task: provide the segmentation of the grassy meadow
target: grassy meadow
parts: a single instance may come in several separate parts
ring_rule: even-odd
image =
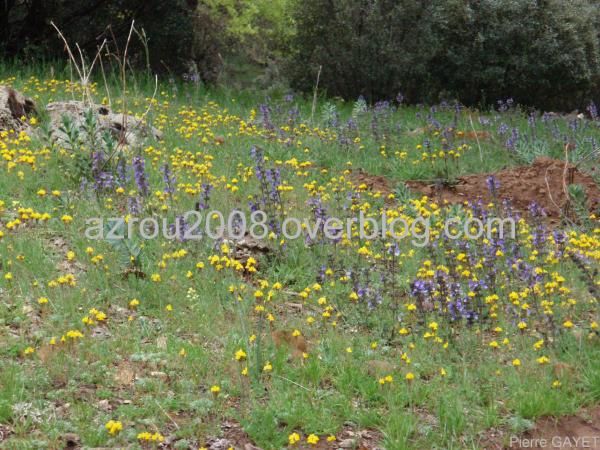
[[[162,140],[147,139],[138,146],[124,145],[108,135],[95,138],[74,131],[69,143],[49,140],[44,105],[52,101],[81,99],[84,88],[63,71],[19,72],[7,66],[0,68],[0,85],[9,85],[35,100],[40,115],[28,119],[34,133],[0,132],[0,445],[7,449],[60,449],[72,442],[86,448],[300,448],[471,449],[502,448],[511,436],[527,432],[539,417],[569,415],[600,402],[599,290],[600,240],[599,214],[574,201],[569,222],[550,224],[536,206],[519,212],[498,196],[484,202],[449,203],[407,188],[407,180],[448,187],[464,174],[488,173],[531,163],[538,157],[565,159],[565,145],[571,143],[570,162],[580,162],[577,170],[597,176],[600,122],[557,115],[530,114],[507,102],[486,113],[450,104],[404,107],[400,98],[376,104],[296,97],[280,91],[267,95],[204,88],[196,84],[160,81],[155,93],[152,81],[130,78],[125,92],[117,79],[99,80],[87,88],[95,101],[138,116],[162,132]],[[172,224],[194,208],[204,214],[204,223],[218,223],[208,212],[269,211],[266,239],[241,251],[235,239],[158,239],[90,240],[85,237],[86,219],[162,217]],[[387,237],[373,240],[360,239],[356,227],[336,241],[319,234],[316,238],[284,239],[280,227],[285,216],[315,221],[320,217],[353,218],[362,212],[368,218],[431,219],[432,240],[423,248]],[[495,228],[489,238],[448,240],[442,234],[443,221],[450,217],[509,217],[517,218],[517,236],[500,240]]]

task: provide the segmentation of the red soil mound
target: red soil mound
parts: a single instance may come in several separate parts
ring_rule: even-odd
[[[524,212],[530,204],[535,201],[546,210],[548,217],[556,219],[560,214],[567,201],[566,184],[570,183],[582,185],[586,191],[589,211],[594,211],[600,204],[600,190],[594,179],[562,161],[548,158],[538,158],[529,166],[514,167],[491,174],[474,174],[460,177],[457,184],[437,186],[414,181],[410,181],[406,183],[408,187],[431,197],[447,201],[451,203],[461,203],[465,201],[473,201],[480,198],[485,202],[493,201],[487,186],[486,179],[492,174],[500,184],[498,194],[501,199],[507,198],[511,200],[514,208]]]
[[[392,184],[389,180],[382,176],[376,175],[372,175],[363,171],[361,168],[357,172],[353,172],[350,178],[354,185],[358,186],[365,185],[367,189],[373,192],[379,192],[381,195],[386,196],[393,192],[393,188]]]

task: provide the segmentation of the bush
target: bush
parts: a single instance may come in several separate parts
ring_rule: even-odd
[[[285,42],[293,31],[293,25],[288,14],[290,0],[201,0],[202,7],[210,13],[214,20],[224,24],[223,31],[230,46],[240,47],[253,60],[258,63],[265,64],[269,58],[279,56]]]
[[[230,87],[259,89],[264,88],[272,89],[282,83],[279,69],[280,62],[284,57],[287,42],[295,30],[289,14],[289,4],[291,0],[201,0],[201,11],[214,23],[219,24],[219,39],[221,43],[220,60],[223,64],[221,68],[220,81],[227,83]]]
[[[65,57],[63,45],[49,22],[53,21],[60,28],[71,44],[77,43],[89,55],[93,55],[105,37],[109,43],[109,50],[113,52],[124,49],[131,23],[134,18],[137,30],[143,30],[148,39],[149,61],[146,60],[145,50],[141,40],[134,36],[128,53],[133,63],[144,68],[148,62],[154,71],[180,72],[186,69],[189,63],[196,59],[195,51],[198,55],[198,65],[204,67],[207,60],[207,49],[199,46],[194,34],[194,21],[196,17],[197,0],[175,0],[167,2],[160,0],[121,0],[113,1],[91,0],[34,0],[27,2],[9,0],[0,3],[0,55],[7,57],[32,58],[44,57],[53,59]],[[215,36],[217,32],[206,21],[198,28],[203,32],[205,27]],[[206,39],[199,42],[213,50],[214,42],[207,43]]]
[[[427,28],[432,23],[422,17],[427,11],[420,3],[409,0],[394,1],[390,0],[373,1],[369,0],[298,0],[294,5],[293,15],[297,29],[291,45],[291,57],[286,71],[294,87],[309,91],[316,81],[318,69],[322,65],[320,84],[330,95],[352,98],[362,95],[372,100],[392,95],[400,90],[410,99],[415,100],[421,95],[420,85],[428,82],[427,61],[436,50],[438,44],[433,38],[433,33]]]
[[[600,23],[600,14],[594,0],[577,0],[570,2],[555,0],[433,0],[425,2],[380,0],[296,0],[293,12],[297,27],[287,72],[294,86],[309,91],[315,83],[318,67],[322,66],[321,85],[329,94],[351,99],[364,94],[370,101],[394,96],[400,90],[409,101],[439,101],[442,97],[453,96],[468,104],[488,104],[500,98],[512,97],[520,103],[547,109],[567,109],[584,106],[593,96],[600,94],[600,37],[597,30]]]
[[[585,106],[589,100],[600,73],[600,51],[599,36],[595,24],[599,24],[597,6],[586,0],[564,2],[560,0],[541,0],[537,2],[529,0],[486,0],[479,2],[466,2],[462,0],[451,0],[442,3],[435,8],[432,15],[437,36],[442,45],[430,63],[432,77],[463,101],[470,104],[479,102],[488,103],[501,98],[513,97],[520,103],[547,109],[570,109]]]

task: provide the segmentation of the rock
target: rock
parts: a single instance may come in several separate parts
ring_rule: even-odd
[[[114,112],[107,106],[94,104],[88,105],[80,101],[51,102],[46,107],[50,120],[51,136],[59,142],[67,142],[67,136],[63,129],[64,116],[70,118],[73,122],[74,127],[84,134],[85,116],[88,111],[92,110],[97,122],[98,139],[106,130],[120,142],[132,146],[140,146],[144,139],[151,137],[157,140],[162,139],[162,132],[146,124],[142,121],[130,115]]]
[[[36,113],[35,103],[30,99],[25,97],[19,92],[7,86],[0,86],[0,131],[28,131],[31,127],[20,119],[23,117],[30,117]]]
[[[227,231],[223,230],[222,237],[223,235],[223,243],[227,244],[232,251],[232,256],[242,264],[245,265],[251,257],[255,259],[259,257],[259,255],[269,253],[270,249],[264,241],[254,238],[248,231],[242,237],[237,239],[229,236]]]
[[[105,399],[98,401],[97,406],[98,408],[103,411],[108,412],[112,410],[109,400]]]
[[[152,371],[151,373],[150,371],[150,376],[153,377],[158,378],[164,381],[168,379],[168,375],[166,373],[158,371]]]
[[[351,449],[356,447],[356,440],[351,438],[349,438],[341,441],[337,444],[338,448],[345,449]]]
[[[80,442],[80,438],[77,434],[73,433],[65,433],[63,437],[63,439],[65,443],[65,448],[75,448],[79,446]]]
[[[229,440],[224,438],[216,438],[218,439],[209,440],[208,445],[209,443],[209,448],[212,450],[226,450],[232,447],[233,447],[233,443]]]

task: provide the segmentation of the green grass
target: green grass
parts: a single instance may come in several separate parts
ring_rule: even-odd
[[[149,446],[137,439],[138,432],[160,432],[176,448],[199,448],[211,438],[230,435],[222,423],[238,422],[253,443],[265,449],[288,448],[288,435],[299,432],[303,449],[308,435],[347,437],[347,431],[369,431],[380,446],[388,449],[435,448],[483,448],[482,434],[494,427],[521,434],[540,416],[571,414],[600,400],[598,336],[590,329],[599,309],[567,257],[552,263],[539,258],[536,264],[549,271],[562,274],[571,293],[550,292],[544,297],[555,302],[556,325],[535,322],[524,332],[502,311],[497,320],[470,326],[449,321],[447,315],[430,312],[414,315],[405,306],[415,301],[409,285],[427,259],[450,264],[455,254],[402,247],[393,276],[397,288],[385,292],[382,306],[373,309],[347,300],[352,287],[339,272],[314,289],[321,266],[379,274],[376,261],[357,254],[364,241],[347,246],[305,245],[303,240],[287,242],[284,247],[269,239],[270,253],[258,256],[258,273],[243,276],[228,267],[220,270],[210,263],[210,255],[228,256],[208,241],[182,243],[154,240],[143,242],[140,259],[145,278],[127,277],[119,250],[107,242],[86,240],[84,233],[86,218],[126,215],[128,193],[137,189],[131,174],[124,193],[82,191],[76,178],[75,155],[90,153],[84,142],[80,148],[63,150],[40,139],[15,142],[12,136],[0,138],[0,156],[31,152],[36,163],[19,162],[9,170],[8,159],[0,159],[0,229],[5,235],[0,240],[0,425],[10,428],[2,448],[61,448],[65,433],[75,433],[85,447]],[[435,112],[435,119],[468,134],[472,118],[476,129],[490,132],[480,151],[475,141],[455,139],[451,146],[469,146],[457,162],[423,162],[420,157],[427,140],[439,151],[443,137],[426,128],[429,108],[403,107],[378,122],[392,131],[385,140],[372,132],[373,111],[358,116],[350,145],[339,143],[339,130],[326,130],[321,99],[312,124],[310,100],[301,98],[290,104],[279,98],[270,99],[273,122],[283,127],[288,109],[296,105],[307,128],[299,131],[292,145],[285,143],[288,133],[273,138],[258,125],[254,131],[240,133],[240,120],[250,124],[254,109],[258,124],[263,96],[257,93],[199,89],[192,85],[163,83],[149,119],[164,130],[163,142],[147,142],[142,149],[123,149],[126,161],[142,150],[152,192],[144,213],[173,217],[192,208],[199,195],[184,192],[212,182],[211,210],[247,209],[248,196],[259,192],[249,151],[258,144],[294,190],[282,193],[286,208],[297,217],[310,217],[308,183],[321,185],[329,215],[343,215],[346,194],[361,192],[360,204],[373,214],[384,208],[383,198],[339,182],[341,176],[351,179],[350,169],[383,176],[409,200],[420,197],[402,189],[403,181],[449,179],[468,173],[491,172],[521,163],[520,156],[508,151],[495,129],[504,122],[528,134],[527,118],[517,110],[506,113],[462,111],[453,125],[454,109]],[[50,93],[48,65],[30,68],[2,65],[0,79],[15,75],[11,84],[35,98],[38,104],[71,97],[62,82]],[[292,358],[286,346],[277,346],[270,329],[302,332],[308,342],[307,357]],[[144,111],[154,86],[140,77],[129,82],[128,103],[135,112]],[[8,230],[6,225],[17,217],[19,206],[50,214],[53,218]],[[153,193],[164,189],[159,166],[169,161],[180,183],[173,199]],[[509,291],[526,287],[505,267],[495,291],[505,304]],[[538,136],[552,156],[561,157],[561,143],[553,138],[550,129],[539,125]],[[592,229],[579,232],[591,241],[590,271],[598,267],[598,234]],[[93,307],[107,315],[105,322],[90,327],[81,323]],[[50,286],[67,272],[76,275],[76,286]],[[112,437],[103,426],[110,420],[121,420],[124,429]],[[342,124],[350,118],[353,104],[336,103]],[[252,295],[258,290],[275,292],[272,302],[263,303]],[[600,137],[600,130],[590,123],[577,137]],[[116,108],[120,93],[118,80],[111,78],[109,87]],[[323,319],[322,296],[333,309],[332,318]],[[69,330],[81,330],[83,338],[60,340]],[[423,336],[432,322],[440,324],[432,338]],[[247,352],[247,360],[238,363],[234,357],[239,348]],[[478,115],[490,117],[493,126],[479,125]],[[199,113],[186,124],[182,110]],[[55,79],[68,78],[66,71],[55,69]],[[569,134],[567,121],[558,121],[559,130]],[[547,343],[538,351],[532,345],[543,337]],[[101,82],[96,88],[98,101],[105,95]],[[412,329],[407,337],[397,333],[402,326]],[[68,225],[60,220],[66,213],[75,219]],[[561,327],[567,318],[574,322],[572,330]],[[226,188],[237,177],[238,192]],[[162,257],[184,249],[184,257]],[[536,362],[544,354],[550,358],[549,365]],[[292,158],[312,165],[293,167]],[[133,298],[141,302],[135,310],[128,306]],[[255,312],[256,304],[266,306],[265,314]],[[217,146],[212,135],[223,137],[224,143]],[[211,386],[220,386],[219,396],[211,394]],[[189,137],[182,126],[196,127]],[[487,268],[472,269],[481,278]],[[47,305],[38,304],[40,296],[50,299]],[[274,323],[267,323],[266,313],[273,313]],[[488,345],[491,340],[500,342],[497,350]],[[305,131],[316,128],[327,136]],[[394,381],[379,384],[389,374]],[[241,300],[229,291],[233,285]],[[572,296],[577,305],[564,303]],[[394,152],[407,152],[402,160]]]

